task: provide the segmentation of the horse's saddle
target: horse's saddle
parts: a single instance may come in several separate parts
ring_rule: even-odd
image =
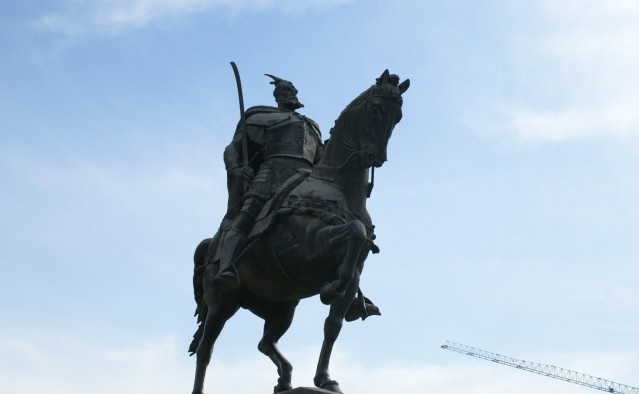
[[[300,169],[297,173],[282,184],[271,199],[267,201],[248,236],[249,241],[259,238],[272,227],[280,216],[295,214],[304,214],[319,218],[326,223],[332,225],[343,224],[355,219],[361,220],[361,218],[347,209],[342,194],[333,187],[318,188],[317,185],[301,187],[301,190],[296,188],[310,176],[311,170]],[[370,225],[367,230],[372,252],[378,254],[379,248],[373,243],[374,237],[373,230],[374,226]],[[313,192],[309,194],[310,188]]]

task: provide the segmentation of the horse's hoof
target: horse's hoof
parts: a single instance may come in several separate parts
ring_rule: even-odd
[[[363,320],[370,316],[381,316],[381,313],[378,307],[375,305],[368,299],[364,297],[365,301],[364,303],[360,303],[358,299],[354,301],[348,310],[345,316],[345,321],[350,322],[356,320],[360,318]]]
[[[335,286],[330,283],[326,283],[320,291],[320,299],[323,304],[328,305],[332,304],[344,296],[345,292],[340,292],[335,290]]]
[[[292,390],[292,386],[289,384],[284,384],[286,385],[280,384],[278,384],[278,385],[274,387],[274,393],[278,393],[287,391]]]
[[[343,393],[340,388],[338,382],[337,382],[333,380],[328,380],[317,386],[317,387],[328,391],[340,394],[344,394]]]

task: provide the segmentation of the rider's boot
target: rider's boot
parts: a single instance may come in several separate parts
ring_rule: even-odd
[[[255,221],[255,218],[260,211],[263,205],[262,201],[252,198],[247,200],[224,239],[219,271],[213,281],[214,286],[234,289],[238,287],[240,282],[237,270],[235,265],[239,259],[241,253],[246,245],[248,234]]]
[[[239,253],[243,248],[246,242],[246,235],[242,233],[234,228],[232,228],[227,234],[225,238],[220,263],[220,269],[213,281],[213,285],[216,286],[225,288],[234,289],[239,286],[239,277],[235,265]]]
[[[363,320],[370,316],[377,315],[381,315],[379,308],[368,298],[363,295],[361,289],[358,289],[358,295],[352,303],[347,312],[345,316],[345,321],[350,322],[356,320],[360,318]]]

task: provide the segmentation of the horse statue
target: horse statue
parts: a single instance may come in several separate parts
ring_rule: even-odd
[[[320,294],[321,302],[331,306],[324,324],[324,337],[314,379],[315,387],[342,394],[339,384],[329,376],[329,363],[333,346],[339,334],[347,311],[356,298],[360,275],[369,252],[379,252],[374,240],[372,220],[365,206],[370,193],[369,174],[370,167],[380,167],[387,159],[387,145],[394,127],[401,119],[402,95],[409,87],[409,79],[399,83],[399,77],[386,70],[374,85],[355,98],[341,113],[332,129],[322,157],[312,170],[294,177],[282,186],[280,191],[264,208],[249,237],[249,241],[236,267],[242,284],[235,289],[213,286],[212,282],[220,266],[205,260],[211,239],[203,240],[195,250],[194,288],[199,326],[188,351],[197,356],[195,378],[192,394],[202,394],[206,370],[211,358],[213,346],[225,324],[241,307],[247,309],[265,321],[263,335],[258,345],[259,350],[275,363],[279,377],[274,393],[291,390],[292,365],[278,350],[277,343],[291,325],[296,307],[301,299]]]

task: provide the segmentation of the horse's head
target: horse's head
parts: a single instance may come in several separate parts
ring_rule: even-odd
[[[368,168],[372,166],[379,167],[387,160],[387,145],[395,125],[402,119],[402,95],[408,88],[410,83],[408,79],[400,84],[398,76],[385,70],[381,76],[376,79],[376,84],[367,90],[349,104],[340,116],[343,121],[347,122],[348,136],[344,136],[344,140],[351,150],[360,152],[364,167]]]

